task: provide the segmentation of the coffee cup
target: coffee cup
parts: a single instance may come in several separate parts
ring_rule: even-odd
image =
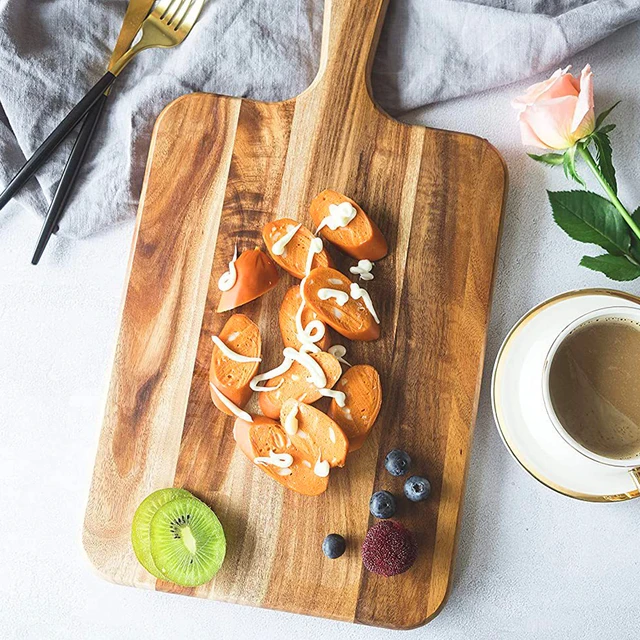
[[[556,431],[568,445],[584,456],[600,464],[627,469],[640,491],[640,392],[640,375],[640,309],[626,306],[611,306],[586,313],[568,324],[555,338],[545,358],[542,383],[542,395],[548,416]]]

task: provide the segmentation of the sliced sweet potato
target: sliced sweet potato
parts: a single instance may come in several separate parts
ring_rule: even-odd
[[[273,391],[259,392],[259,406],[264,415],[275,419],[279,417],[282,405],[290,398],[294,398],[300,402],[310,404],[317,401],[322,397],[318,388],[308,379],[310,374],[306,367],[296,361],[291,366],[288,371],[281,375],[273,378],[265,384],[269,387],[274,387]],[[335,357],[325,351],[313,354],[309,354],[320,366],[324,372],[327,379],[326,388],[331,389],[340,377],[341,373],[341,365]]]
[[[222,292],[216,312],[221,313],[238,307],[258,298],[276,286],[279,280],[278,270],[274,262],[263,251],[257,248],[245,251],[235,260],[235,268],[237,272],[236,282],[231,289]]]
[[[355,451],[362,446],[375,422],[380,410],[382,401],[382,392],[379,374],[371,365],[356,365],[347,370],[336,385],[336,390],[344,392],[346,396],[345,406],[340,408],[334,399],[329,408],[328,414],[342,429],[349,440],[349,452]]]
[[[298,230],[286,245],[282,254],[278,256],[274,251],[274,244],[295,228],[300,223],[288,218],[282,218],[267,223],[264,227],[262,232],[264,241],[271,256],[283,269],[295,277],[301,279],[306,275],[306,266],[310,245],[313,235],[311,231],[303,225]],[[313,257],[312,268],[323,266],[334,266],[327,251],[324,249]]]
[[[307,306],[314,310],[321,320],[349,339],[367,341],[376,340],[380,334],[380,327],[365,305],[363,299],[354,300],[350,294],[351,281],[343,274],[335,269],[327,268],[319,268],[313,270],[306,278],[303,289],[303,293]],[[321,300],[318,296],[319,289],[331,289],[344,292],[350,296],[344,305],[340,306],[335,298],[331,297],[326,300]]]
[[[314,473],[315,459],[310,456],[306,449],[302,450],[297,449],[278,422],[262,416],[252,416],[254,422],[250,423],[240,419],[236,419],[233,432],[235,441],[246,456],[253,462],[260,457],[269,457],[270,452],[290,454],[293,459],[292,464],[284,470],[269,464],[256,464],[260,469],[279,483],[287,488],[302,494],[312,496],[322,494],[328,487],[328,476],[321,477]]]
[[[242,408],[246,405],[252,394],[249,384],[250,380],[255,376],[260,362],[238,362],[225,355],[218,345],[213,344],[213,348],[209,376],[210,383],[214,385],[220,392],[238,407]],[[258,326],[243,314],[233,314],[224,326],[218,337],[229,349],[243,356],[254,358],[261,358],[261,338]],[[234,415],[222,402],[215,392],[211,390],[211,396],[216,407],[228,415]]]
[[[294,286],[287,291],[282,302],[279,313],[279,324],[281,333],[285,347],[291,347],[298,350],[301,346],[301,344],[297,337],[297,330],[295,318],[301,303],[302,299],[300,295],[299,286]],[[319,319],[316,313],[306,304],[301,315],[302,325],[305,327],[312,321]],[[316,343],[321,350],[326,351],[331,345],[331,339],[328,329],[325,324],[325,333],[322,339]]]
[[[312,406],[301,403],[294,399],[289,399],[282,405],[280,417],[283,424],[286,418],[291,412],[295,412],[297,423],[297,432],[288,434],[294,446],[300,451],[306,452],[314,461],[314,465],[318,460],[327,462],[330,467],[344,467],[349,446],[349,442],[345,434],[338,424],[326,414]]]
[[[356,216],[348,225],[333,230],[325,226],[318,232],[345,253],[358,260],[365,259],[376,261],[387,255],[388,251],[387,243],[379,228],[375,224],[356,202],[341,193],[327,189],[314,198],[310,206],[310,214],[317,228],[325,218],[330,215],[330,205],[338,205],[345,202],[350,203],[356,210]]]

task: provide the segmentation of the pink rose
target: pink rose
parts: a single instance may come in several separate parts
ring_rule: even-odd
[[[569,73],[570,66],[563,70],[558,69],[548,80],[532,85],[524,95],[513,100],[512,105],[518,112],[522,144],[546,149],[563,150],[570,148],[579,140],[590,134],[594,130],[595,122],[593,91],[593,75],[588,64],[582,71],[579,80]]]

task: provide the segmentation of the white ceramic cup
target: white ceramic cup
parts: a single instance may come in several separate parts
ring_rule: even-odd
[[[633,458],[619,459],[596,454],[577,442],[565,429],[558,418],[552,404],[549,386],[549,381],[551,365],[558,350],[568,335],[584,325],[598,319],[627,320],[640,324],[640,309],[632,307],[612,306],[587,313],[575,319],[560,332],[553,342],[545,359],[543,371],[542,390],[545,407],[551,422],[560,436],[574,449],[588,458],[599,463],[611,466],[626,468],[632,476],[640,491],[640,454]]]

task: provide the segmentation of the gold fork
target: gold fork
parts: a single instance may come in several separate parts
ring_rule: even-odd
[[[117,77],[133,57],[143,50],[151,48],[167,48],[175,46],[181,43],[189,33],[194,25],[201,11],[205,0],[160,0],[151,13],[142,24],[142,35],[139,41],[135,44],[113,65],[111,72]]]
[[[34,174],[100,98],[111,86],[119,74],[138,52],[151,48],[166,48],[176,46],[184,40],[193,27],[201,11],[205,0],[160,0],[142,24],[142,34],[140,40],[131,47],[91,89],[36,150],[10,182],[0,196],[0,210]]]

